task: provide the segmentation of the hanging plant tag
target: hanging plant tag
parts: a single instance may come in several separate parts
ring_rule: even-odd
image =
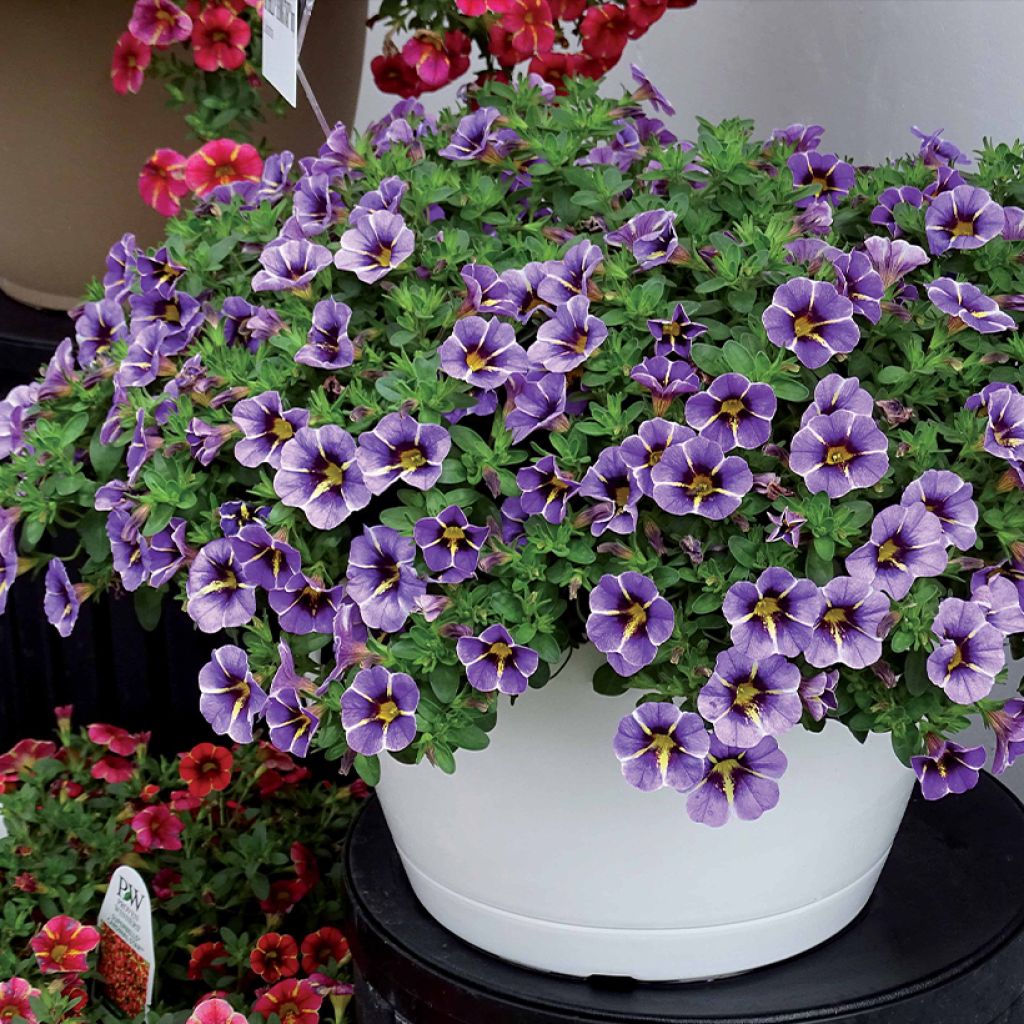
[[[292,107],[296,107],[296,90],[298,59],[298,0],[266,0],[262,25],[262,75],[285,99]]]
[[[0,840],[7,838],[9,834],[4,819],[2,812],[2,806],[0,806]]]
[[[110,1001],[130,1017],[135,1017],[148,1008],[152,1001],[155,966],[150,896],[144,881],[134,868],[121,866],[113,874],[97,921],[101,936],[98,970]]]

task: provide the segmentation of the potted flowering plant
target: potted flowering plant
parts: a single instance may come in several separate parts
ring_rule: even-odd
[[[1021,143],[985,147],[972,173],[953,144],[928,134],[917,156],[862,169],[821,148],[822,127],[791,125],[761,144],[747,121],[701,122],[695,142],[679,142],[652,113],[673,108],[636,67],[630,92],[612,101],[590,80],[568,80],[563,101],[539,78],[486,85],[473,106],[430,118],[410,99],[359,137],[339,125],[312,159],[269,158],[260,180],[216,187],[198,209],[169,222],[166,244],[145,253],[124,237],[40,383],[7,399],[0,422],[0,601],[20,571],[45,568],[49,620],[70,632],[85,592],[118,585],[148,611],[170,590],[205,634],[228,634],[198,678],[200,708],[216,733],[246,744],[263,728],[273,746],[301,757],[314,745],[377,788],[413,886],[432,914],[473,943],[528,965],[580,974],[629,974],[641,979],[711,977],[795,954],[840,929],[868,899],[918,774],[926,799],[971,788],[986,755],[954,739],[976,717],[995,731],[997,772],[1022,749],[1024,703],[997,690],[1010,640],[1024,627],[1021,345]],[[47,555],[47,532],[57,523],[77,528],[82,548],[70,562]],[[756,863],[771,864],[771,884],[734,885]],[[639,850],[647,870],[620,879]],[[703,885],[665,886],[682,871]]]

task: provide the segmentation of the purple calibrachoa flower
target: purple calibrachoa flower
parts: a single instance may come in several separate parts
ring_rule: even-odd
[[[362,620],[357,606],[346,597],[339,606],[333,625],[333,651],[335,666],[328,679],[332,680],[342,675],[347,669],[357,665],[367,667],[379,660],[367,647],[368,631]]]
[[[645,793],[667,786],[679,792],[687,792],[699,783],[705,774],[706,758],[710,748],[710,738],[700,717],[692,712],[683,712],[670,702],[645,702],[621,719],[612,745],[624,776],[631,785]]]
[[[79,615],[82,597],[82,589],[92,589],[83,584],[73,585],[70,580],[64,563],[57,557],[49,562],[45,576],[44,611],[48,620],[64,639],[71,635]]]
[[[188,600],[187,613],[204,633],[215,633],[227,628],[244,625],[252,619],[256,608],[256,587],[245,576],[232,542],[226,539],[218,539],[208,543],[201,549],[190,567],[186,591]]]
[[[927,659],[927,673],[932,682],[941,688],[952,701],[959,704],[970,704],[987,696],[994,686],[996,677],[1005,666],[1005,639],[1003,633],[987,621],[986,611],[981,605],[956,598],[947,598],[941,602],[931,628],[940,643]]]
[[[133,338],[137,336],[140,329],[150,324],[160,324],[164,329],[160,339],[160,352],[164,355],[178,354],[187,347],[203,325],[204,315],[202,305],[195,297],[183,292],[176,292],[168,297],[161,296],[157,291],[141,294],[131,294],[129,302],[131,308]]]
[[[685,410],[687,423],[703,437],[715,442],[725,451],[738,447],[747,449],[759,447],[767,441],[771,432],[771,422],[777,408],[777,400],[771,385],[752,382],[739,373],[725,373],[715,378],[706,391],[695,394],[687,400]]]
[[[128,470],[127,481],[129,485],[134,485],[143,467],[155,451],[161,446],[162,442],[159,431],[152,427],[145,427],[145,410],[141,408],[136,411],[135,425],[126,456],[126,466]]]
[[[740,820],[756,820],[765,812],[775,807],[780,799],[777,781],[787,769],[787,760],[773,737],[766,737],[751,749],[731,748],[712,735],[705,776],[687,798],[687,813],[692,820],[714,827],[724,826],[733,812]]]
[[[692,365],[684,360],[672,360],[663,356],[652,356],[631,368],[630,377],[651,393],[654,412],[658,416],[664,415],[675,399],[685,394],[692,394],[700,389],[700,381]]]
[[[621,534],[630,534],[635,531],[637,520],[637,506],[642,493],[619,448],[613,446],[603,450],[584,476],[578,491],[580,496],[593,499],[597,504],[590,512],[591,531],[594,536],[600,536],[607,530]]]
[[[992,771],[996,774],[1001,774],[1017,760],[1024,752],[1024,700],[1014,698],[1006,702],[1001,709],[984,713],[984,721],[994,731],[996,743],[993,758]]]
[[[766,538],[767,542],[781,541],[795,548],[799,546],[802,526],[808,521],[803,515],[788,507],[784,507],[779,515],[768,510],[768,518],[773,523],[773,528]]]
[[[483,313],[508,316],[516,316],[519,311],[518,303],[512,296],[508,282],[491,267],[486,265],[473,263],[462,267],[460,275],[466,287],[467,295],[460,312]]]
[[[447,145],[439,151],[438,155],[448,160],[460,160],[481,159],[487,155],[488,148],[492,146],[496,140],[496,134],[493,130],[493,126],[500,116],[500,111],[492,107],[480,107],[460,120]]]
[[[412,539],[404,537],[389,526],[364,527],[362,536],[352,539],[347,570],[347,596],[357,604],[363,622],[371,628],[391,633],[400,630],[416,606],[417,599],[425,594],[426,582],[417,576],[413,567],[416,547]]]
[[[885,290],[881,277],[872,265],[871,260],[864,252],[854,251],[849,253],[841,253],[828,257],[836,274],[836,287],[839,294],[849,298],[853,305],[854,312],[863,316],[872,324],[877,324],[881,317],[881,301]]]
[[[919,188],[905,185],[903,186],[886,188],[878,197],[878,202],[869,215],[869,220],[873,224],[887,228],[892,237],[899,238],[902,234],[902,229],[898,226],[894,214],[895,207],[903,203],[917,209],[924,204],[924,196]]]
[[[331,178],[325,173],[315,173],[301,177],[294,189],[293,198],[293,214],[298,225],[307,237],[314,237],[326,231],[341,219],[345,209],[345,205],[340,196],[331,191]]]
[[[401,215],[384,211],[377,211],[362,218],[342,235],[339,248],[334,257],[335,266],[339,269],[352,271],[360,281],[366,284],[372,284],[401,264],[412,254],[415,243],[413,232],[409,229]]]
[[[190,564],[197,552],[186,541],[186,521],[179,517],[173,517],[165,528],[149,538],[147,547],[143,553],[143,560],[149,586],[158,588],[169,582],[180,570]]]
[[[318,714],[303,703],[300,687],[295,686],[272,686],[264,711],[270,742],[275,748],[300,758],[307,756],[312,739],[319,727],[320,721]]]
[[[1004,219],[1004,224],[1001,236],[1008,241],[1024,241],[1024,209],[1017,207],[1003,207]]]
[[[971,598],[985,610],[987,621],[1006,636],[1024,632],[1024,609],[1022,609],[1016,587],[1008,578],[994,575],[987,583],[979,585],[972,584]]]
[[[631,64],[630,69],[632,77],[638,88],[632,94],[634,100],[647,100],[655,111],[662,112],[668,115],[675,115],[675,109],[661,91],[655,86],[644,72],[635,64]]]
[[[850,576],[861,580],[899,600],[906,596],[917,578],[939,576],[948,564],[946,541],[940,521],[920,501],[906,505],[892,505],[877,514],[872,524],[869,541],[846,556],[845,565]]]
[[[753,485],[753,476],[745,460],[738,456],[726,455],[718,444],[706,438],[694,437],[668,448],[652,471],[653,498],[661,508],[673,515],[695,514],[713,520],[725,519],[737,509]]]
[[[936,176],[933,182],[926,186],[923,190],[923,198],[926,203],[930,202],[936,197],[955,188],[966,185],[964,178],[957,169],[947,166],[941,166],[936,169]]]
[[[555,306],[563,305],[576,296],[587,297],[590,279],[605,257],[600,247],[585,239],[571,247],[560,260],[546,262],[543,266],[544,274],[537,286],[537,295],[543,301]]]
[[[107,516],[105,528],[111,547],[113,568],[120,578],[121,584],[126,591],[134,592],[146,581],[145,553],[148,546],[129,510],[123,507],[114,507]]]
[[[4,613],[10,592],[18,573],[18,556],[15,535],[15,526],[19,514],[18,510],[0,508],[0,614]]]
[[[805,484],[811,493],[826,492],[830,498],[840,497],[854,489],[872,486],[884,477],[889,465],[887,438],[869,417],[855,414],[847,410],[840,410],[829,414],[814,416],[794,435],[790,455],[790,468],[804,479]]]
[[[439,352],[441,369],[450,376],[485,390],[493,390],[504,384],[513,373],[525,373],[529,367],[526,353],[516,340],[514,328],[494,318],[486,319],[479,316],[467,316],[456,321],[452,335],[441,345]]]
[[[955,164],[957,162],[969,162],[969,158],[952,142],[942,138],[942,128],[930,133],[922,130],[915,125],[911,127],[912,134],[922,141],[918,155],[927,167],[938,167]]]
[[[536,310],[545,304],[538,294],[538,288],[547,275],[544,262],[536,261],[527,263],[523,268],[509,268],[501,273],[501,280],[506,284],[508,291],[507,307],[513,310],[512,314],[519,323],[527,323]]]
[[[280,538],[271,535],[262,523],[253,523],[243,527],[230,540],[236,555],[237,563],[247,581],[270,592],[283,588],[288,582],[301,571],[301,558],[298,550]]]
[[[266,463],[275,469],[280,468],[282,448],[300,429],[308,425],[309,411],[299,408],[284,410],[279,393],[275,389],[238,402],[232,409],[232,419],[245,435],[235,446],[234,453],[237,460],[244,466],[253,467]]]
[[[324,246],[311,242],[304,238],[278,238],[265,246],[259,258],[262,269],[253,278],[251,287],[255,292],[274,291],[290,291],[299,292],[305,290],[319,273],[332,263],[331,252]]]
[[[661,418],[654,418],[641,424],[637,433],[624,439],[619,449],[624,462],[632,471],[634,477],[643,494],[648,497],[653,497],[654,487],[652,472],[668,448],[696,436],[693,430],[681,424]]]
[[[827,415],[840,410],[845,410],[858,415],[870,417],[874,414],[874,401],[871,395],[861,387],[858,377],[845,378],[838,374],[828,374],[815,387],[812,402],[803,413],[801,419],[801,427],[806,426],[810,420],[819,415]]]
[[[813,628],[824,608],[824,600],[819,589],[811,580],[796,578],[782,567],[770,567],[763,571],[756,582],[740,581],[730,587],[723,601],[723,614],[732,627],[730,636],[734,647],[750,658],[761,658],[775,653],[793,658],[803,652],[811,636]]]
[[[853,318],[854,307],[850,299],[840,294],[834,285],[825,281],[815,281],[805,277],[795,277],[776,288],[771,303],[762,316],[762,323],[772,344],[793,351],[802,364],[812,369],[823,366],[833,355],[849,353],[856,347],[861,333]]]
[[[605,574],[591,592],[589,600],[590,613],[586,623],[586,633],[591,642],[605,654],[610,665],[620,676],[630,677],[654,661],[659,647],[669,639],[674,629],[675,617],[671,604],[661,596],[653,580],[637,572],[628,571],[618,575]]]
[[[224,445],[237,430],[230,424],[211,424],[193,416],[186,428],[185,436],[192,457],[203,466],[210,466]]]
[[[705,325],[691,321],[682,304],[677,303],[669,320],[647,320],[647,326],[655,342],[655,356],[671,356],[688,359],[693,341],[708,331]]]
[[[268,599],[270,606],[277,615],[281,629],[289,633],[300,635],[312,633],[331,634],[336,613],[343,596],[343,586],[324,588],[320,583],[299,571],[281,586],[270,591]]]
[[[78,349],[77,359],[80,367],[84,367],[92,363],[98,355],[106,353],[114,342],[126,340],[126,323],[122,303],[109,299],[103,299],[98,301],[84,304],[75,322],[75,332]]]
[[[913,756],[910,762],[917,776],[924,799],[932,801],[940,799],[949,794],[961,794],[974,788],[977,784],[987,756],[983,745],[967,748],[931,734],[927,738],[928,754]]]
[[[922,248],[902,240],[895,240],[879,236],[871,236],[864,239],[863,246],[874,270],[878,273],[885,289],[900,281],[909,273],[918,268],[928,264],[929,257]]]
[[[505,426],[511,431],[513,440],[517,443],[538,429],[555,430],[568,423],[565,417],[566,399],[566,376],[559,373],[545,373],[534,379],[527,378],[515,393],[513,410],[506,415]]]
[[[799,721],[803,709],[798,692],[801,680],[799,668],[785,658],[776,654],[757,659],[751,658],[734,647],[718,654],[713,674],[700,690],[697,700],[697,708],[704,719],[711,723],[718,739],[729,745],[748,749],[756,745],[763,737],[781,735]]]
[[[834,154],[812,150],[796,152],[788,158],[787,165],[793,176],[794,187],[800,188],[810,185],[816,186],[817,190],[814,194],[835,206],[849,193],[854,184],[856,176],[853,166],[841,160]],[[797,202],[797,208],[805,207],[812,201],[812,197],[805,197]]]
[[[135,263],[138,251],[134,234],[126,233],[110,248],[105,260],[106,270],[102,280],[105,298],[121,303],[127,298],[137,278]]]
[[[538,669],[539,659],[537,652],[527,646],[516,644],[508,630],[502,624],[494,624],[485,629],[479,636],[460,637],[457,641],[456,650],[459,661],[465,666],[468,681],[474,689],[484,692],[497,691],[504,694],[517,695],[526,691],[529,678]]]
[[[416,732],[415,712],[420,700],[420,692],[412,677],[402,672],[393,673],[379,665],[360,670],[341,698],[342,723],[349,747],[357,753],[367,756],[377,755],[384,751],[398,751],[413,743]]]
[[[1002,209],[986,190],[968,185],[959,185],[936,196],[929,205],[925,215],[925,229],[931,253],[937,255],[952,249],[967,250],[979,248],[1001,233],[1004,225],[1004,217]]]
[[[171,295],[176,289],[177,283],[186,270],[185,266],[176,262],[170,255],[166,246],[161,246],[151,256],[140,252],[135,257],[135,268],[138,274],[141,292],[155,291],[166,297]]]
[[[979,514],[977,506],[973,500],[973,486],[963,481],[956,473],[947,470],[929,469],[908,485],[899,501],[901,505],[908,506],[919,502],[940,521],[945,543],[966,552],[974,546],[977,537],[976,530]]]
[[[525,516],[542,515],[548,523],[557,524],[562,522],[565,516],[568,502],[579,490],[580,484],[570,476],[559,469],[554,456],[546,455],[532,466],[521,469],[517,472],[516,481],[521,491],[520,506]]]
[[[382,180],[378,188],[365,193],[360,199],[349,215],[349,223],[354,225],[372,213],[382,211],[394,214],[400,213],[400,203],[410,185],[398,176],[393,175]]]
[[[818,672],[810,677],[802,678],[798,692],[804,708],[814,721],[819,722],[823,721],[830,711],[836,711],[838,707],[836,688],[839,677],[838,670]]]
[[[797,152],[804,152],[810,150],[816,150],[824,133],[823,126],[815,124],[807,125],[795,123],[781,129],[777,129],[772,132],[771,139],[782,143],[787,146],[794,147]]]
[[[669,262],[681,252],[675,229],[676,212],[664,209],[658,209],[637,214],[618,229],[604,235],[606,244],[627,248],[637,260],[640,269],[646,270]]]
[[[347,432],[332,423],[316,429],[302,426],[281,448],[280,465],[274,477],[274,490],[285,505],[302,509],[311,525],[322,530],[333,529],[357,510],[369,504],[371,494],[358,461],[355,442]]]
[[[268,697],[250,672],[248,657],[244,650],[234,645],[224,645],[214,650],[211,661],[199,672],[200,711],[217,735],[226,735],[237,743],[250,743],[253,739],[253,726],[256,719],[263,711]]]
[[[414,524],[413,538],[422,551],[426,566],[444,583],[457,583],[470,578],[476,571],[481,549],[489,533],[489,527],[471,525],[463,510],[457,505],[450,505],[434,517],[421,518]]]
[[[125,388],[144,387],[156,380],[161,365],[162,355],[161,347],[167,332],[163,322],[156,322],[143,327],[136,332],[129,342],[128,349],[115,374],[114,381],[116,387]]]
[[[890,610],[890,600],[885,594],[874,590],[867,582],[846,576],[832,578],[822,589],[824,608],[814,625],[811,639],[804,649],[804,655],[809,664],[817,668],[825,668],[837,664],[843,664],[853,668],[864,668],[881,658],[882,648],[879,630]]]
[[[974,285],[943,277],[935,280],[927,286],[928,297],[937,308],[952,318],[958,318],[964,325],[982,333],[992,333],[1016,329],[1016,323],[1010,315],[1002,311],[995,300],[985,295]]]
[[[322,369],[335,370],[352,365],[355,357],[354,346],[348,334],[351,310],[345,303],[329,298],[320,301],[315,305],[306,344],[295,353],[295,361],[301,364]]]
[[[583,295],[576,295],[555,310],[551,318],[538,328],[536,340],[527,353],[530,363],[536,368],[555,372],[566,373],[581,365],[604,342],[608,333],[607,328],[601,319],[589,313],[590,301]]]
[[[359,435],[358,463],[371,494],[381,494],[393,483],[399,480],[417,489],[428,490],[436,483],[441,474],[444,460],[451,448],[451,436],[445,428],[435,424],[421,423],[405,413],[389,413],[382,418],[374,428]]]
[[[271,510],[269,506],[259,506],[249,501],[236,500],[222,503],[218,509],[219,523],[222,533],[227,537],[235,536],[244,526],[254,523],[266,523]]]
[[[1014,386],[1005,386],[992,391],[985,404],[987,420],[983,444],[986,451],[999,458],[1016,463],[1024,461],[1024,397]]]

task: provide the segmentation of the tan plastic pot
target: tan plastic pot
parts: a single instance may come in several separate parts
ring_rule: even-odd
[[[104,256],[112,241],[126,231],[135,232],[142,244],[153,244],[162,234],[161,218],[143,204],[136,189],[139,170],[154,148],[167,145],[189,153],[194,147],[180,115],[168,108],[162,84],[147,80],[138,96],[118,96],[111,87],[109,71],[114,44],[130,18],[131,0],[3,0],[4,23],[0,51],[0,95],[3,99],[3,120],[0,129],[0,289],[21,302],[48,308],[68,308],[77,302],[88,279],[102,274]],[[365,37],[366,0],[324,0],[315,8],[301,61],[328,121],[351,121],[357,99]],[[298,109],[268,124],[266,135],[272,147],[293,149],[300,156],[317,150],[323,135],[300,90]]]

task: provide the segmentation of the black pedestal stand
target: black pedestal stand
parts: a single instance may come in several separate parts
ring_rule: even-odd
[[[455,938],[427,915],[411,892],[377,801],[367,805],[354,827],[344,859],[354,912],[350,936],[359,973],[357,1004],[359,1024],[777,1024],[1024,1024],[1024,809],[1003,786],[986,776],[972,793],[933,804],[913,799],[875,894],[859,918],[842,933],[820,947],[789,961],[739,976],[706,983],[654,985],[607,979],[578,980],[522,969],[481,952]],[[772,884],[773,865],[758,864],[755,851],[746,883]],[[814,871],[825,866],[795,862],[787,870]],[[734,824],[738,842],[742,839],[742,824]],[[499,850],[494,871],[501,871]]]

